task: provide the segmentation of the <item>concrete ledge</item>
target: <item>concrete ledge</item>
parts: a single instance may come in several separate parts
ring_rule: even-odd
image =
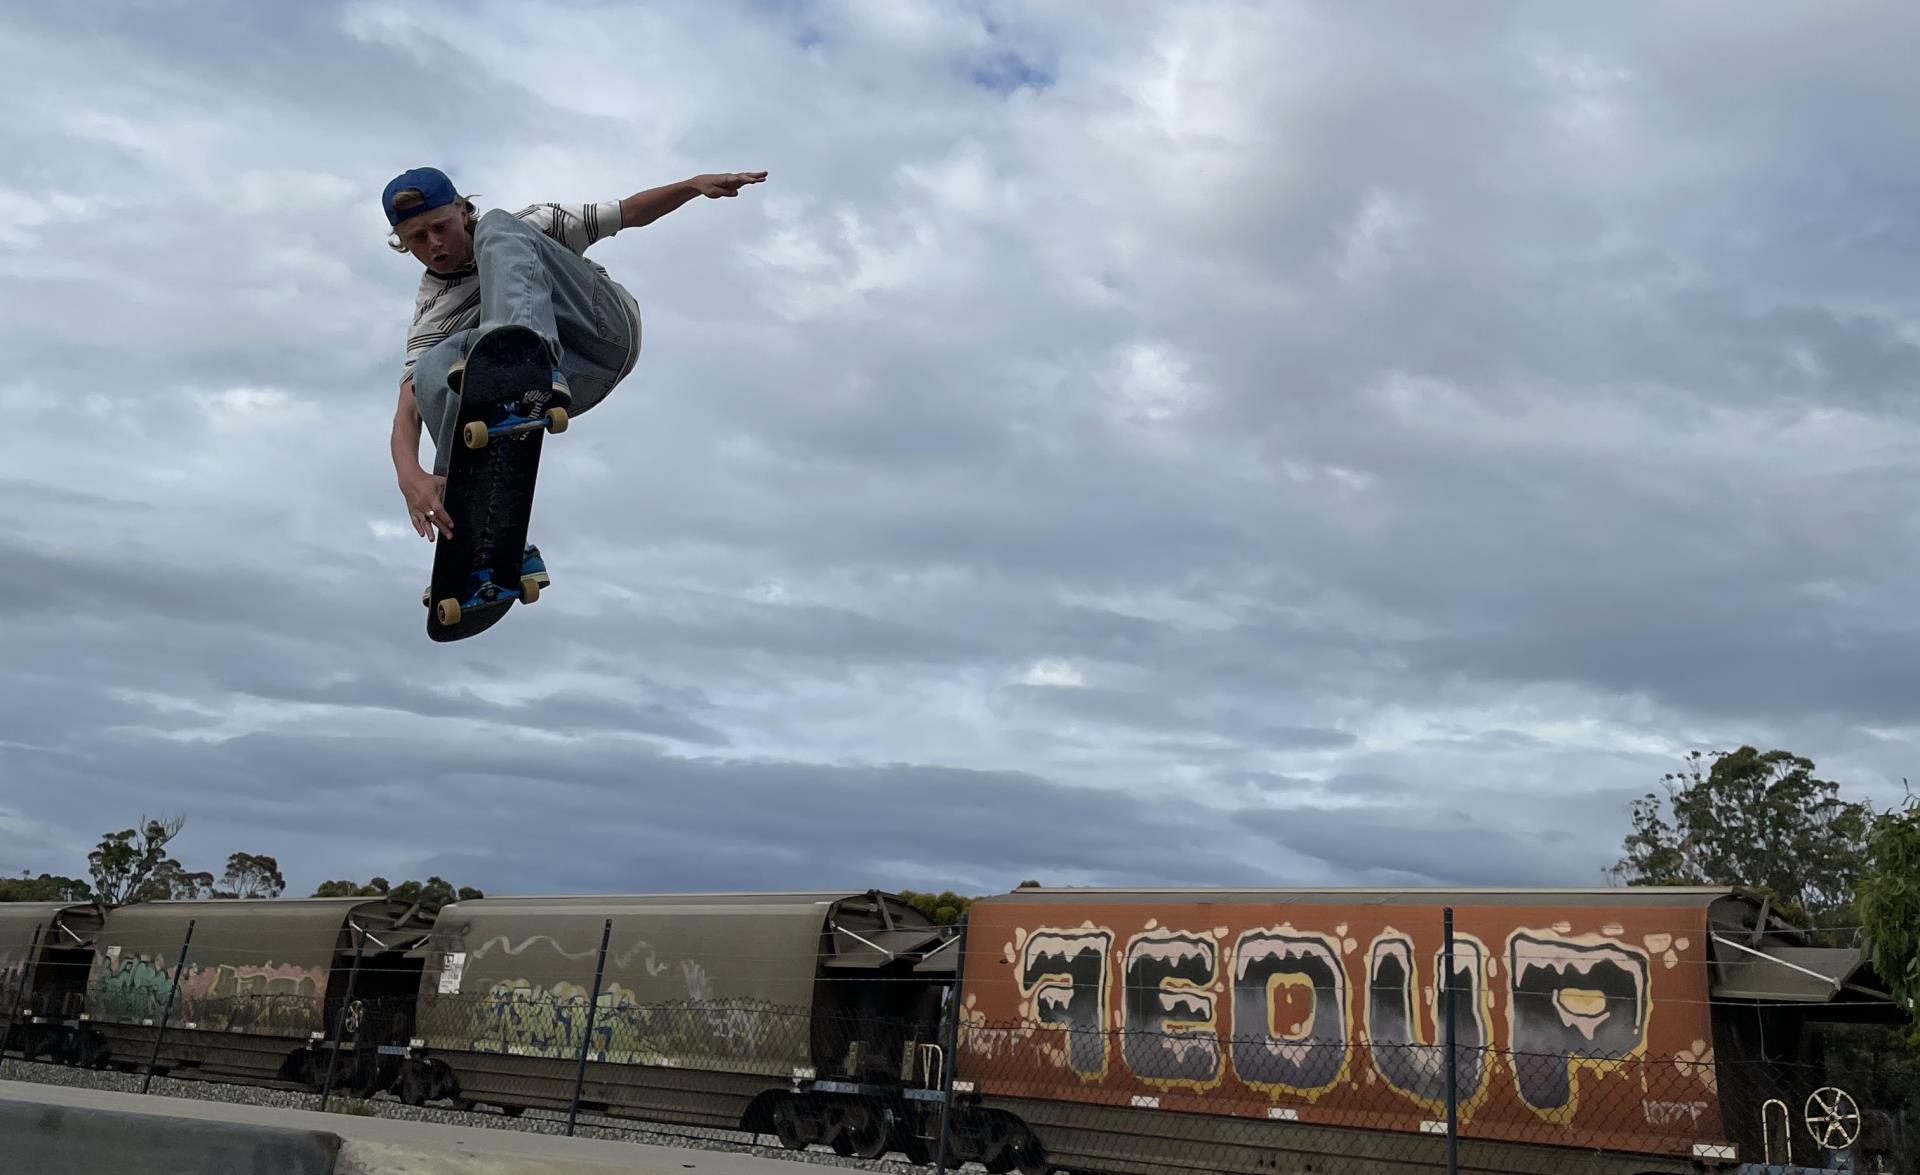
[[[6,1169],[43,1175],[96,1175],[102,1171],[122,1175],[197,1175],[214,1172],[248,1175],[332,1175],[343,1141],[336,1135],[320,1131],[175,1117],[121,1110],[0,1099],[0,1143]]]
[[[5,1080],[0,1080],[0,1172],[40,1175],[502,1175],[802,1175],[820,1168],[806,1161],[652,1144],[566,1137],[508,1129],[447,1125]]]

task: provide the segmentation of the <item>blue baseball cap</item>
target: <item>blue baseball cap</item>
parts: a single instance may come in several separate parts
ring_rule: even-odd
[[[402,173],[389,182],[384,191],[382,201],[390,226],[397,226],[402,220],[455,202],[459,197],[450,179],[439,169],[421,166]],[[418,189],[425,198],[423,203],[403,214],[396,212],[392,202],[396,194],[410,188]]]

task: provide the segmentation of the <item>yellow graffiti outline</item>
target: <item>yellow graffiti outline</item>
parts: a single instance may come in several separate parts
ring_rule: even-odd
[[[1115,937],[1113,929],[1085,924],[1071,928],[1043,926],[1028,932],[1020,950],[1019,971],[1015,978],[1022,1002],[1021,1017],[1037,1030],[1056,1032],[1062,1035],[1062,1069],[1087,1083],[1103,1082],[1112,1071],[1113,1042],[1111,1036],[1111,953]],[[1027,965],[1034,943],[1046,934],[1065,939],[1098,940],[1099,976],[1099,1012],[1097,1022],[1101,1047],[1099,1070],[1093,1074],[1073,1068],[1070,1042],[1065,1040],[1070,1026],[1045,1020],[1039,1013],[1037,994],[1043,986],[1064,984],[1069,992],[1073,992],[1074,976],[1069,972],[1043,972],[1030,985],[1027,980]]]
[[[1134,1071],[1129,1060],[1126,1067],[1137,1080],[1160,1089],[1188,1088],[1203,1092],[1219,1087],[1224,1081],[1227,1065],[1219,1033],[1221,998],[1212,989],[1221,977],[1221,944],[1211,931],[1179,931],[1164,925],[1135,934],[1127,940],[1121,959],[1120,977],[1124,992],[1134,953],[1140,946],[1185,943],[1205,946],[1211,953],[1209,978],[1201,984],[1172,976],[1161,980],[1154,993],[1188,991],[1202,993],[1212,1012],[1205,1020],[1168,1018],[1166,1035],[1209,1037],[1213,1045],[1213,1075],[1205,1081],[1179,1077],[1149,1077]],[[1120,1007],[1123,1030],[1131,1031],[1128,1001],[1123,998]],[[1121,1053],[1125,1059],[1125,1043],[1123,1038]],[[1180,1032],[1171,1031],[1177,1025]]]
[[[1387,926],[1369,942],[1365,956],[1366,994],[1362,1009],[1369,1047],[1369,1067],[1388,1088],[1436,1118],[1445,1113],[1445,1098],[1427,1098],[1394,1082],[1380,1065],[1374,1045],[1373,999],[1374,961],[1382,945],[1389,942],[1406,947],[1407,987],[1404,994],[1412,1047],[1444,1049],[1444,1026],[1441,1019],[1441,988],[1436,982],[1430,1007],[1422,998],[1421,963],[1411,934]],[[1476,936],[1455,933],[1456,966],[1460,963],[1459,948],[1464,943],[1477,952],[1478,966],[1471,968],[1473,975],[1469,996],[1480,1037],[1488,1053],[1481,1066],[1479,1080],[1471,1091],[1459,1091],[1458,1115],[1464,1123],[1492,1094],[1494,1028],[1489,1008],[1487,976],[1488,947]],[[1437,978],[1443,969],[1444,947],[1435,951],[1431,972]],[[1421,1014],[1424,1009],[1432,1018],[1434,1029],[1431,1041]]]
[[[1593,932],[1578,935],[1562,934],[1549,928],[1516,927],[1507,937],[1504,953],[1508,973],[1506,1011],[1510,1054],[1515,1044],[1515,987],[1524,971],[1514,957],[1514,943],[1523,936],[1539,942],[1579,947],[1609,946],[1642,963],[1643,1000],[1636,1043],[1621,1056],[1612,1058],[1584,1057],[1562,1053],[1562,1063],[1567,1067],[1569,1094],[1564,1106],[1544,1109],[1531,1104],[1521,1090],[1518,1063],[1509,1058],[1518,1103],[1541,1120],[1564,1127],[1572,1125],[1580,1109],[1583,1071],[1589,1070],[1601,1077],[1635,1063],[1644,1077],[1646,1049],[1655,1005],[1653,996],[1651,956],[1615,937]]]
[[[1279,1082],[1253,1080],[1240,1071],[1237,1061],[1229,1057],[1235,1076],[1248,1088],[1267,1095],[1277,1103],[1285,1096],[1303,1099],[1311,1106],[1345,1083],[1350,1077],[1353,1056],[1351,978],[1347,971],[1340,938],[1318,932],[1297,930],[1290,922],[1275,926],[1255,927],[1242,931],[1233,944],[1230,964],[1224,969],[1230,994],[1234,986],[1234,975],[1249,938],[1257,936],[1288,939],[1298,942],[1312,942],[1327,949],[1340,985],[1335,993],[1339,1006],[1341,1058],[1338,1070],[1325,1084],[1313,1087],[1298,1087]],[[1263,1009],[1263,1030],[1269,1037],[1282,1038],[1274,1022],[1272,984],[1280,976],[1269,976],[1268,998]],[[1237,1020],[1233,1024],[1234,1036],[1240,1035]]]

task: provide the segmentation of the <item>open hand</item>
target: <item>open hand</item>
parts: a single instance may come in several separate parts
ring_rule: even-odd
[[[451,534],[454,525],[444,509],[443,496],[446,477],[429,474],[423,470],[400,474],[400,488],[407,505],[411,521],[417,534],[431,542],[437,537]]]
[[[740,189],[749,184],[763,182],[768,174],[765,170],[756,172],[703,174],[695,177],[690,181],[697,192],[709,198],[733,197],[738,195]]]

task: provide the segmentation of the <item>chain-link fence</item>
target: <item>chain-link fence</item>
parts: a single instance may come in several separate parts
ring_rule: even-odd
[[[741,998],[644,1002],[605,978],[605,958],[583,960],[578,983],[439,991],[421,981],[423,961],[359,944],[318,976],[195,953],[190,927],[176,942],[135,943],[110,960],[43,949],[32,966],[0,970],[3,1055],[151,1082],[169,1074],[228,1087],[283,1090],[323,1109],[346,1098],[540,1119],[556,1128],[626,1123],[651,1140],[681,1138],[772,1151],[813,1149],[850,1159],[1040,1175],[1054,1171],[1143,1175],[1405,1172],[1561,1172],[1611,1175],[1779,1168],[1920,1175],[1920,1056],[1893,1024],[1819,1024],[1792,1006],[1715,1008],[1707,1037],[1678,1050],[1650,1048],[1646,1032],[1615,1034],[1608,1013],[1638,1007],[1595,968],[1537,992],[1490,966],[1439,989],[1374,962],[1368,986],[1349,1001],[1306,967],[1243,970],[1210,984],[1180,980],[1177,965],[1151,983],[1121,982],[1080,1016],[1074,1001],[1097,986],[1035,984],[1026,1016],[991,1018],[973,998],[1014,966],[977,948],[953,982],[821,974],[811,1006],[780,1006]],[[1531,998],[1544,1028],[1528,1030]]]
[[[1266,1172],[1442,1171],[1450,1163],[1474,1172],[1688,1172],[1747,1163],[1862,1172],[1920,1173],[1920,1066],[1910,1056],[1867,1070],[1842,1065],[1718,1061],[1696,1057],[1530,1054],[1482,1045],[1454,1047],[1298,1038],[1278,1045],[1269,1037],[1222,1037],[1205,1032],[1049,1031],[1024,1023],[972,1027],[962,1045],[982,1059],[964,1065],[956,1103],[987,1116],[975,1132],[1004,1146],[1020,1169],[1101,1170],[1155,1175],[1207,1171]],[[1125,1071],[1128,1081],[1102,1080]]]

